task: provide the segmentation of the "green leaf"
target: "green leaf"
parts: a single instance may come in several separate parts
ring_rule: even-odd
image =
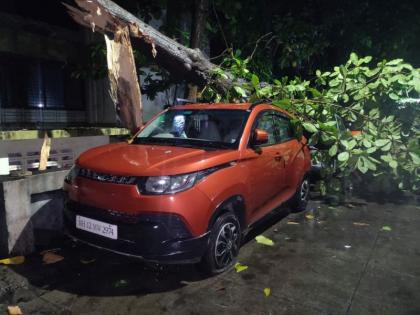
[[[394,160],[393,160],[389,162],[389,166],[394,169],[398,167],[398,162]]]
[[[234,90],[241,96],[244,97],[248,96],[247,95],[245,91],[242,87],[236,86],[234,86]]]
[[[375,141],[375,146],[380,147],[382,147],[388,144],[389,142],[390,144],[390,140],[388,139],[379,139]]]
[[[377,168],[375,164],[371,161],[370,157],[368,158],[363,157],[364,159],[365,166],[370,170],[375,171],[376,171]]]
[[[240,264],[242,263],[237,262],[234,266],[235,269],[237,273],[241,272],[249,268],[248,267],[247,265]]]
[[[251,80],[252,84],[255,89],[259,88],[259,85],[260,81],[258,76],[254,74],[252,74]]]
[[[317,98],[322,97],[322,93],[317,90],[318,89],[312,88],[308,88],[308,90],[312,95],[312,97]]]
[[[372,56],[367,56],[363,58],[360,60],[360,63],[368,63],[372,60]]]
[[[420,165],[420,158],[417,154],[413,152],[409,152],[410,157],[411,155],[412,160],[415,165]]]
[[[303,126],[308,132],[313,133],[317,132],[318,130],[316,126],[314,124],[305,122],[305,123],[302,124]]]
[[[358,160],[356,165],[359,171],[364,174],[368,171],[368,167],[366,166],[364,162],[363,157],[360,157]]]
[[[274,242],[270,239],[266,237],[263,235],[259,235],[255,237],[256,242],[260,244],[262,244],[268,246],[274,246]]]
[[[341,162],[346,162],[349,158],[350,156],[348,152],[341,152],[338,156],[338,160]]]
[[[388,163],[393,160],[392,156],[388,154],[386,155],[381,155],[380,158],[384,161]]]
[[[349,97],[345,92],[342,96],[343,102],[346,103],[349,101]]]
[[[369,117],[375,119],[379,118],[379,109],[377,108],[373,108],[373,109],[369,111]]]
[[[358,62],[358,57],[356,53],[352,52],[350,55],[350,60],[353,64],[357,64]]]
[[[382,147],[381,146],[381,151],[384,151],[385,152],[390,150],[391,148],[392,143],[390,142],[387,143],[387,144]]]
[[[346,140],[341,140],[340,143],[347,149],[349,149],[349,142]]]
[[[334,146],[331,146],[328,152],[331,157],[336,155],[337,153],[338,148],[336,144],[332,145]]]
[[[412,82],[417,93],[420,93],[420,78],[414,78]]]
[[[351,150],[357,145],[357,142],[353,139],[349,141],[348,144],[348,149]]]
[[[403,62],[403,59],[395,59],[393,60],[392,60],[386,63],[386,65],[390,66],[395,65],[397,65]]]
[[[368,148],[372,147],[372,143],[367,139],[365,137],[362,142],[364,147]]]
[[[392,100],[399,100],[400,98],[398,95],[394,93],[390,93],[389,96]]]
[[[265,96],[270,96],[268,95],[272,93],[272,87],[269,85],[261,89],[257,92],[260,97]]]

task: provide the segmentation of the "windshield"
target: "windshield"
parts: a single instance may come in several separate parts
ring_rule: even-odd
[[[245,124],[249,114],[246,110],[208,109],[199,110],[169,110],[161,114],[155,119],[142,131],[137,136],[133,143],[138,144],[147,144],[151,143],[155,144],[185,146],[222,148],[233,149],[237,148]]]

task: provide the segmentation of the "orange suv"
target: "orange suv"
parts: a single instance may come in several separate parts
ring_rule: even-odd
[[[73,238],[97,247],[159,263],[200,263],[210,273],[221,273],[233,264],[238,254],[242,238],[252,225],[282,203],[289,201],[293,210],[304,210],[308,201],[309,185],[307,174],[311,167],[310,153],[304,137],[300,141],[294,136],[290,115],[271,104],[197,104],[171,107],[154,118],[128,142],[100,146],[81,154],[65,179],[64,190],[66,194],[65,211],[66,232]]]

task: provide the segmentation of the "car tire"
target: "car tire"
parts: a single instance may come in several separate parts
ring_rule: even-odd
[[[305,176],[294,195],[293,196],[290,200],[289,203],[290,210],[295,213],[300,212],[305,210],[309,199],[310,189],[310,184],[309,177]]]
[[[236,261],[241,243],[241,227],[238,219],[235,214],[231,212],[227,212],[218,217],[212,227],[209,240],[208,247],[198,267],[204,272],[211,275],[219,274],[230,268]]]

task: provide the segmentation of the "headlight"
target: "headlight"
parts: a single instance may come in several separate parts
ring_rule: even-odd
[[[189,174],[173,176],[166,176],[148,177],[144,186],[145,193],[154,194],[169,194],[183,191],[191,188],[194,184],[197,178],[197,173],[193,173]]]
[[[69,172],[64,179],[66,183],[71,184],[78,175],[80,168],[75,165],[73,165],[69,171]]]
[[[190,188],[195,184],[207,176],[216,171],[233,165],[236,163],[234,162],[230,162],[225,164],[220,165],[196,172],[187,174],[168,176],[156,176],[144,178],[138,182],[138,186],[139,190],[142,194],[147,194],[151,195],[156,194],[171,194],[184,191]]]

